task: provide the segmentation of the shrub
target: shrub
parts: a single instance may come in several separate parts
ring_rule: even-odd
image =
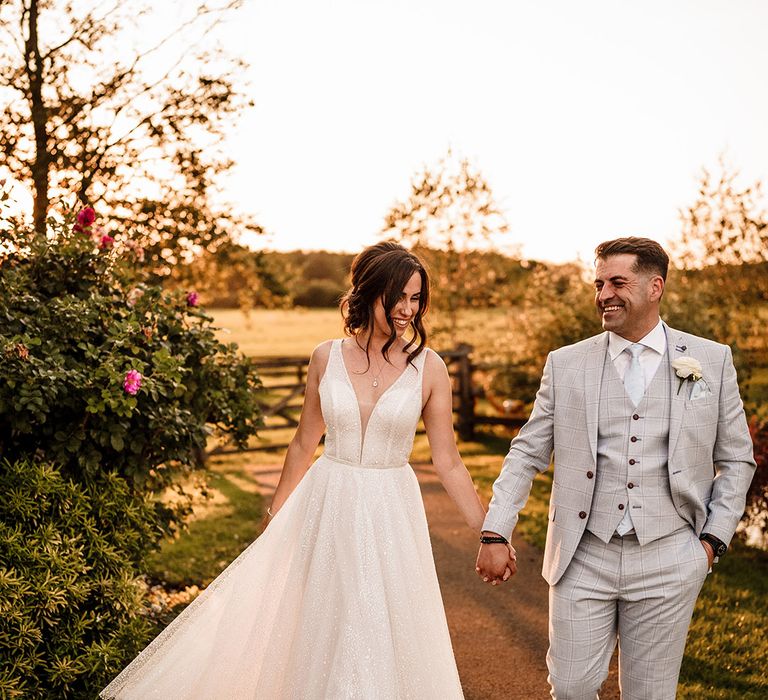
[[[90,698],[145,644],[149,625],[137,614],[141,608],[141,593],[132,573],[146,548],[145,542],[156,538],[152,504],[132,493],[123,479],[110,473],[96,475],[87,486],[73,482],[52,465],[24,460],[9,463],[0,461],[0,599],[0,655],[3,659],[0,675],[0,698]]]
[[[227,436],[242,445],[259,425],[258,378],[249,360],[216,339],[211,318],[198,308],[196,294],[171,293],[138,278],[130,265],[132,250],[126,246],[98,247],[87,231],[72,231],[70,221],[52,223],[48,236],[16,227],[6,234],[10,244],[0,259],[0,375],[0,449],[5,457],[15,459],[34,455],[59,465],[67,477],[86,484],[107,469],[124,477],[137,492],[159,491],[177,480],[176,476],[194,466],[211,432]],[[169,527],[177,515],[157,504],[160,522]]]
[[[333,281],[325,279],[318,279],[299,286],[294,296],[294,305],[315,308],[324,307],[337,307],[341,296],[345,293],[345,288]]]
[[[760,421],[757,417],[753,416],[749,423],[750,431],[754,447],[754,456],[757,467],[747,495],[746,513],[744,520],[750,526],[760,532],[762,539],[761,545],[765,547],[768,542],[768,421]]]

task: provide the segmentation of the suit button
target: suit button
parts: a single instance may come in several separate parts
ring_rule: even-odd
[[[580,519],[584,519],[587,517],[587,513],[585,511],[581,511],[580,513],[579,511],[579,517]]]
[[[619,510],[624,510],[624,504],[619,504],[618,507]]]
[[[634,465],[636,464],[636,460],[634,459],[630,459],[629,462],[630,465]]]
[[[639,420],[639,415],[637,414],[633,414],[632,418],[634,419],[632,420]]]
[[[594,475],[592,471],[588,471],[586,474],[586,475],[588,479],[591,479],[595,476]]]
[[[631,482],[628,483],[628,488],[630,489],[634,488],[635,485]]]
[[[636,436],[632,436],[630,439],[631,442],[637,442],[638,438]]]

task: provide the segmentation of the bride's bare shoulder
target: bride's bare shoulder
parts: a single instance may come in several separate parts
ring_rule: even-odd
[[[424,348],[422,352],[425,353],[424,366],[425,378],[435,378],[433,377],[444,378],[447,374],[447,368],[445,363],[441,356],[435,351],[430,348]]]
[[[317,345],[311,353],[309,366],[311,372],[315,373],[318,378],[323,376],[329,360],[330,354],[334,341],[332,340],[328,340]]]

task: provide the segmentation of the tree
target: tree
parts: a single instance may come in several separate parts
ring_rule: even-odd
[[[721,160],[719,177],[703,168],[699,180],[698,197],[691,205],[681,210],[682,228],[680,239],[673,243],[673,252],[680,267],[690,269],[713,265],[736,265],[768,262],[768,215],[760,206],[762,185],[759,181],[752,185],[740,186],[738,180],[739,172],[730,168]]]
[[[674,266],[670,273],[670,283],[665,294],[665,317],[671,325],[703,336],[715,338],[732,347],[743,393],[748,404],[752,371],[768,350],[760,308],[768,299],[768,287],[764,284],[768,270],[768,216],[761,200],[761,182],[746,186],[739,185],[737,172],[721,163],[720,175],[714,175],[704,169],[699,177],[698,194],[694,202],[681,210],[682,229],[680,238],[670,244]]]
[[[176,269],[172,285],[165,285],[185,289],[193,288],[200,291],[203,302],[210,308],[231,308],[238,307],[244,310],[255,308],[283,308],[291,305],[290,271],[277,255],[259,251],[254,251],[230,241],[221,244],[214,253],[205,252],[197,257],[192,263]]]
[[[243,0],[204,0],[199,3],[174,2],[171,8],[150,3],[86,0],[77,3],[52,0],[13,0],[0,4],[0,21],[5,39],[0,44],[0,98],[6,102],[0,117],[0,149],[12,178],[32,188],[34,199],[33,221],[36,229],[43,232],[52,199],[73,191],[80,202],[104,209],[117,224],[142,232],[146,263],[166,275],[176,262],[188,260],[202,248],[212,250],[238,228],[260,229],[254,222],[217,203],[219,177],[233,165],[220,148],[227,124],[250,103],[236,84],[245,64],[227,57],[221,48],[208,41],[214,27],[241,6]],[[167,26],[169,13],[173,29],[158,31],[157,26]]]
[[[426,167],[413,178],[410,195],[406,201],[396,202],[385,217],[384,236],[393,237],[411,247],[427,260],[433,279],[433,300],[436,306],[448,310],[452,329],[456,328],[458,313],[486,300],[496,281],[493,271],[486,266],[476,252],[494,250],[497,237],[508,233],[509,228],[503,214],[494,199],[491,189],[482,173],[467,158],[455,158],[450,150],[434,168]]]

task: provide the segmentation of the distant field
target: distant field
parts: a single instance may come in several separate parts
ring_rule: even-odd
[[[236,342],[245,354],[251,356],[309,356],[314,348],[324,340],[343,337],[343,328],[340,312],[335,309],[311,309],[275,310],[257,309],[246,314],[236,309],[210,311],[218,325],[223,329],[217,334],[223,342]]]
[[[259,309],[244,313],[236,309],[214,310],[210,312],[222,330],[218,335],[223,342],[236,342],[245,354],[251,356],[308,356],[316,345],[327,339],[343,337],[343,326],[340,312],[336,309],[300,309],[274,310]],[[513,314],[504,309],[484,309],[465,312],[459,323],[459,336],[467,342],[483,349],[490,349],[501,338],[509,338],[510,329],[514,329],[515,321]],[[455,345],[441,328],[444,321],[439,312],[429,313],[427,326],[430,336],[430,346],[439,351]]]

